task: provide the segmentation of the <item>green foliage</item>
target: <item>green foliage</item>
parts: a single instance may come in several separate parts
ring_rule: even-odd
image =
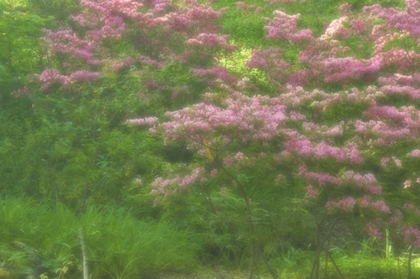
[[[140,221],[132,217],[130,213],[120,209],[108,208],[88,208],[85,214],[78,217],[67,208],[59,204],[52,206],[45,204],[38,204],[31,200],[25,199],[5,199],[0,202],[0,222],[2,229],[0,233],[0,261],[3,267],[11,272],[22,274],[27,274],[35,267],[42,264],[53,271],[63,272],[63,268],[71,262],[77,264],[80,274],[81,262],[80,256],[81,251],[78,235],[79,228],[83,228],[86,244],[88,248],[88,256],[91,261],[91,272],[95,277],[106,276],[113,278],[130,278],[141,273],[155,274],[166,271],[182,271],[191,270],[196,264],[195,256],[197,249],[196,239],[190,232],[177,230],[167,222]]]
[[[263,28],[265,24],[265,22],[262,18],[261,14],[251,12],[245,13],[235,9],[229,9],[225,14],[221,21],[224,28],[224,32],[228,34],[232,34],[230,38],[237,42],[246,46],[254,46],[255,44],[259,45],[263,43],[265,39],[265,32]]]
[[[80,92],[76,95],[63,94],[57,91],[47,95],[34,91],[29,99],[14,99],[16,104],[31,106],[30,113],[26,111],[4,113],[6,129],[6,137],[0,150],[9,161],[1,161],[0,168],[4,175],[2,191],[11,194],[23,193],[40,198],[47,198],[64,202],[74,208],[78,208],[89,199],[102,204],[107,203],[122,202],[122,192],[125,187],[129,186],[134,178],[153,168],[158,160],[152,154],[157,153],[158,144],[153,140],[153,136],[146,130],[138,130],[123,124],[126,120],[137,111],[144,111],[145,104],[140,102],[136,93],[133,89],[137,81],[125,76],[123,83],[118,76],[109,76],[103,80],[102,86],[95,87],[79,88]],[[11,172],[10,165],[20,165]]]
[[[26,79],[26,75],[40,71],[44,66],[43,51],[40,45],[40,38],[42,34],[41,29],[52,25],[53,21],[53,17],[44,17],[34,13],[25,12],[18,8],[4,2],[0,2],[0,85],[3,89],[0,97],[5,98],[11,91],[23,86]]]
[[[54,88],[47,92],[40,92],[29,85],[29,95],[17,98],[11,93],[28,83],[28,76],[61,61],[49,61],[39,41],[42,28],[54,26],[54,21],[67,22],[68,16],[78,10],[80,1],[72,0],[1,0],[0,5],[0,129],[0,193],[3,197],[24,195],[48,202],[39,204],[33,201],[7,198],[0,202],[0,278],[5,273],[20,276],[30,273],[35,266],[35,253],[43,256],[43,264],[52,270],[64,273],[72,266],[80,273],[80,245],[77,235],[79,228],[84,229],[94,275],[113,278],[131,278],[157,274],[163,271],[186,271],[198,264],[195,258],[197,251],[202,262],[238,266],[245,269],[250,263],[250,245],[252,241],[263,251],[262,255],[286,278],[301,278],[309,273],[313,255],[311,234],[316,228],[310,205],[301,200],[304,185],[298,177],[286,176],[276,185],[271,182],[278,170],[267,168],[263,160],[251,168],[231,171],[250,197],[250,216],[244,214],[246,207],[243,197],[231,179],[219,178],[208,184],[178,194],[158,206],[154,205],[155,196],[150,195],[150,181],[160,174],[188,164],[196,164],[200,160],[183,142],[170,146],[163,146],[161,138],[150,134],[147,128],[131,127],[123,123],[129,118],[154,115],[164,120],[164,111],[179,109],[199,101],[208,88],[206,83],[191,73],[190,65],[173,62],[159,69],[151,66],[125,67],[117,73],[105,70],[101,79],[88,85],[75,86],[70,93]],[[285,47],[283,58],[291,64],[297,63],[300,46],[266,40],[264,26],[274,10],[280,8],[289,14],[301,13],[299,28],[312,28],[316,36],[324,32],[326,23],[338,16],[338,5],[349,1],[355,13],[363,6],[377,1],[307,0],[284,4],[270,4],[256,0],[245,2],[255,6],[246,11],[237,10],[234,2],[225,0],[212,3],[217,8],[230,6],[220,21],[224,32],[230,34],[231,42],[238,45],[238,50],[229,55],[218,53],[218,62],[240,77],[248,77],[265,95],[279,94],[263,71],[248,68],[246,64],[254,48]],[[403,258],[384,261],[376,256],[381,253],[373,242],[353,243],[364,240],[360,231],[360,223],[351,228],[352,243],[334,239],[338,247],[330,248],[346,278],[402,278],[407,260]],[[373,161],[365,165],[382,181],[388,181],[383,186],[390,204],[401,206],[407,200],[419,202],[420,190],[416,189],[396,194],[407,176],[415,177],[419,166],[415,162],[403,169],[393,168],[380,170]],[[320,116],[313,109],[306,112],[309,119],[321,117],[327,125],[341,119],[352,119],[367,108],[363,105],[333,104]],[[122,55],[154,54],[148,43],[138,46],[133,42],[142,35],[134,32],[111,47]],[[360,44],[357,37],[351,36],[342,42],[351,49],[345,54],[365,58],[371,54],[373,45]],[[406,49],[419,50],[415,41],[404,38],[387,43],[386,49],[402,46]],[[257,154],[263,151],[271,155],[277,151],[273,146],[252,145],[245,147],[250,153]],[[342,84],[321,84],[327,92],[342,90]],[[392,96],[385,100],[404,106],[408,99]],[[402,158],[410,149],[401,142],[398,147]],[[403,1],[387,0],[380,4],[403,6]],[[293,171],[286,161],[282,167],[285,173]],[[152,217],[161,221],[140,221],[136,218]],[[373,154],[376,162],[388,152],[384,149],[382,154]],[[371,84],[350,83],[346,86],[364,87]],[[183,40],[170,43],[182,50]],[[336,276],[334,267],[329,263],[328,269],[332,276]],[[249,217],[255,226],[254,231],[249,231]],[[154,81],[156,86],[145,86],[145,81]],[[14,246],[17,241],[24,244],[25,249]],[[338,233],[349,232],[346,228],[338,227]],[[317,163],[324,167],[332,162],[325,161]],[[142,185],[133,181],[142,177]],[[225,97],[228,92],[218,92]],[[201,61],[205,67],[208,61]]]
[[[396,258],[392,260],[388,260],[381,258],[369,257],[363,258],[365,257],[344,257],[337,259],[337,264],[346,278],[355,279],[361,278],[362,279],[381,279],[404,278],[406,277],[406,270],[407,260],[404,258]],[[331,276],[337,276],[337,273],[332,264],[333,263],[329,263],[328,269],[331,273],[330,277]],[[416,267],[413,271],[412,278],[419,278],[420,274],[420,270]]]
[[[286,248],[284,252],[271,260],[272,265],[277,268],[281,277],[297,279],[302,278],[310,273],[310,268],[312,261],[313,256],[311,252],[304,249],[297,249],[291,246],[285,247]]]
[[[67,21],[70,15],[75,14],[79,10],[80,6],[80,0],[44,0],[40,1],[36,0],[26,0],[27,5],[28,9],[32,10],[38,14],[46,16],[54,16],[56,20],[61,21]],[[65,7],[65,9],[62,8]]]

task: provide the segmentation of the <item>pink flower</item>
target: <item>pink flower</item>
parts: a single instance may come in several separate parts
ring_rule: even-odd
[[[328,201],[326,204],[326,208],[330,210],[335,209],[344,210],[342,211],[350,212],[353,210],[357,200],[352,197],[348,197],[338,201]]]
[[[363,196],[363,197],[359,199],[359,204],[360,208],[367,208],[370,204],[371,197],[367,195]]]
[[[412,180],[405,180],[404,183],[404,189],[410,188],[412,186],[411,181]]]
[[[414,244],[415,247],[419,248],[420,246],[420,230],[416,228],[412,227],[406,227],[404,231],[404,239],[405,243],[410,244]]]
[[[370,206],[373,210],[379,211],[381,212],[390,213],[390,208],[383,202],[385,201],[374,201],[376,202],[372,202]]]
[[[379,239],[382,238],[382,233],[376,225],[370,222],[367,225],[368,232],[370,235]]]
[[[348,17],[347,16],[343,16],[338,19],[333,20],[329,25],[324,34],[320,38],[321,40],[325,40],[329,39],[335,35],[342,31],[343,25],[344,22],[348,21]]]
[[[282,11],[278,10],[273,11],[274,17],[265,28],[268,32],[267,37],[269,39],[276,39],[287,40],[291,42],[301,42],[314,39],[313,38],[311,29],[299,30],[297,28],[297,21],[300,16],[299,14],[295,15],[288,15]]]
[[[380,164],[382,168],[386,168],[387,167],[390,160],[390,158],[386,157],[382,157],[384,158],[381,158]]]
[[[99,78],[99,73],[97,72],[92,72],[84,70],[80,70],[73,73],[69,76],[71,82],[87,82],[95,80]]]
[[[411,151],[412,152],[408,154],[409,156],[416,157],[420,157],[420,149],[415,149]]]
[[[352,6],[350,5],[352,4],[347,3],[343,3],[345,4],[341,4],[339,7],[339,10],[341,14],[346,14],[344,15],[351,13]]]
[[[144,118],[139,118],[126,120],[125,124],[129,124],[141,126],[155,126],[158,121],[158,118],[154,117],[148,117]]]
[[[212,169],[210,173],[210,176],[214,177],[215,176],[216,176],[218,171],[216,170],[218,169]]]
[[[397,167],[402,167],[402,165],[401,160],[400,160],[394,156],[390,157],[392,158],[394,162]]]
[[[317,189],[316,189],[311,185],[309,185],[306,187],[306,191],[305,198],[309,198],[312,199],[317,197],[319,193]]]

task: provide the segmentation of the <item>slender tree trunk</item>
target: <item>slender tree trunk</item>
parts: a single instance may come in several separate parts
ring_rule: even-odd
[[[79,232],[79,240],[81,245],[83,268],[83,279],[89,279],[89,272],[88,265],[87,252],[86,245],[84,237],[83,231],[80,227]]]
[[[253,270],[256,262],[256,258],[258,254],[259,248],[254,238],[255,233],[254,226],[252,219],[252,211],[250,201],[250,199],[247,194],[244,186],[235,176],[228,172],[220,162],[216,161],[217,164],[224,173],[234,181],[243,199],[244,199],[247,215],[249,231],[251,236],[251,241],[250,245],[251,249],[251,263],[249,279],[253,279]],[[264,263],[265,263],[273,279],[279,279],[274,271],[269,265],[263,254]]]
[[[329,228],[327,233],[325,237],[321,239],[322,228],[323,229],[324,228],[324,224],[326,220],[326,216],[323,216],[320,221],[317,225],[317,228],[315,238],[315,257],[314,261],[309,278],[312,279],[319,279],[320,261],[321,254],[324,249],[327,254],[327,258],[328,256],[329,250],[325,250],[324,245],[330,238],[332,232],[338,219],[336,217],[333,222]],[[334,265],[339,272],[342,277],[341,273],[338,268],[338,267],[332,257],[330,255],[330,258],[333,262]]]
[[[320,236],[325,218],[325,216],[323,216],[317,225],[317,226],[314,243],[315,249],[315,258],[312,267],[310,275],[310,279],[319,279],[319,275],[320,257],[322,249],[322,244],[320,238]]]

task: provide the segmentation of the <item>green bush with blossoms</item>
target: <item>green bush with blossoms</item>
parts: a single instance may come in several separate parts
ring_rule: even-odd
[[[42,132],[28,138],[28,153],[45,141],[54,148],[44,147],[36,162],[42,162],[42,169],[32,170],[41,186],[37,194],[67,202],[76,208],[84,208],[88,202],[114,202],[156,207],[162,217],[209,236],[205,242],[207,252],[230,259],[247,258],[250,279],[254,276],[259,261],[273,279],[280,273],[270,260],[291,245],[311,247],[313,262],[308,272],[309,278],[319,278],[323,265],[321,254],[330,262],[336,263],[329,247],[349,231],[351,235],[363,225],[365,233],[380,240],[387,229],[391,232],[390,238],[411,253],[420,246],[420,225],[418,221],[418,186],[420,179],[418,171],[420,114],[418,100],[420,96],[420,27],[420,3],[416,0],[407,0],[403,8],[384,7],[378,4],[368,5],[362,8],[346,3],[336,6],[339,16],[315,31],[300,25],[300,15],[278,8],[264,21],[265,42],[254,46],[246,61],[237,61],[238,53],[249,48],[249,39],[235,46],[224,31],[235,27],[222,15],[230,13],[227,9],[214,10],[210,5],[191,0],[181,1],[82,0],[80,12],[70,17],[71,25],[57,30],[45,30],[43,38],[51,61],[48,68],[34,77],[29,94]],[[265,13],[251,4],[237,2],[238,11]],[[273,1],[281,7],[299,7],[292,1]],[[262,35],[254,30],[249,36]],[[411,264],[406,275],[412,276]]]
[[[249,232],[254,233],[253,212],[259,206],[251,204],[253,188],[248,179],[240,180],[242,170],[248,170],[250,165],[266,164],[267,173],[257,173],[264,179],[275,169],[277,173],[285,176],[298,175],[307,181],[306,194],[301,198],[307,200],[317,228],[315,238],[315,259],[310,277],[319,278],[320,252],[330,253],[326,247],[334,228],[342,218],[342,213],[363,213],[367,222],[367,229],[374,237],[381,237],[380,226],[388,227],[399,221],[398,228],[406,231],[405,243],[414,245],[418,231],[399,218],[397,211],[393,212],[384,198],[390,194],[401,197],[398,192],[403,191],[401,180],[397,185],[378,180],[375,174],[386,168],[390,160],[399,169],[408,156],[400,153],[413,150],[418,142],[419,113],[416,107],[418,96],[417,80],[418,54],[413,48],[418,42],[418,24],[419,2],[408,0],[406,9],[401,11],[393,8],[384,8],[377,4],[365,7],[361,13],[353,13],[350,4],[344,4],[339,7],[343,17],[332,21],[321,36],[314,36],[311,29],[298,29],[298,17],[277,10],[266,27],[267,39],[297,45],[300,49],[298,60],[293,66],[284,59],[285,50],[280,48],[256,49],[248,63],[249,68],[256,68],[265,72],[270,83],[278,88],[279,96],[268,96],[251,84],[228,83],[222,80],[214,91],[206,94],[203,102],[174,112],[168,112],[169,121],[163,122],[155,130],[163,133],[167,142],[188,139],[190,148],[203,156],[203,165],[191,164],[191,174],[184,174],[187,166],[183,165],[168,178],[158,178],[153,182],[154,192],[168,196],[189,186],[205,184],[216,175],[228,177],[232,186],[236,187],[239,195],[243,197],[245,211],[249,218]],[[353,55],[358,51],[346,39],[355,35],[363,44],[372,45],[371,51],[360,56]],[[250,239],[251,254],[258,254],[257,241]],[[401,45],[394,45],[396,40],[404,40],[412,43]],[[294,167],[290,173],[290,168],[282,170],[283,163]],[[207,156],[210,167],[204,168]],[[405,189],[411,184],[411,180],[406,180]],[[388,199],[395,206],[395,201]]]

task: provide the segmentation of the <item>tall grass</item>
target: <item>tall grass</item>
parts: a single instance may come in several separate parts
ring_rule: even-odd
[[[85,214],[77,216],[65,207],[61,205],[38,204],[32,200],[26,199],[12,199],[8,198],[0,201],[0,247],[0,261],[6,269],[15,274],[24,274],[37,265],[43,265],[58,273],[69,272],[67,267],[72,266],[78,267],[73,271],[76,277],[80,277],[81,265],[81,250],[77,232],[81,227],[85,235],[90,263],[90,267],[93,277],[112,278],[139,278],[139,274],[154,274],[167,271],[184,271],[191,270],[197,264],[195,256],[199,246],[191,240],[195,239],[191,233],[178,230],[166,222],[157,222],[150,220],[137,220],[131,216],[129,212],[112,208],[88,208]],[[36,264],[34,258],[27,255],[26,251],[36,252],[43,261]],[[31,247],[25,250],[21,247]],[[15,243],[19,243],[18,249]]]

